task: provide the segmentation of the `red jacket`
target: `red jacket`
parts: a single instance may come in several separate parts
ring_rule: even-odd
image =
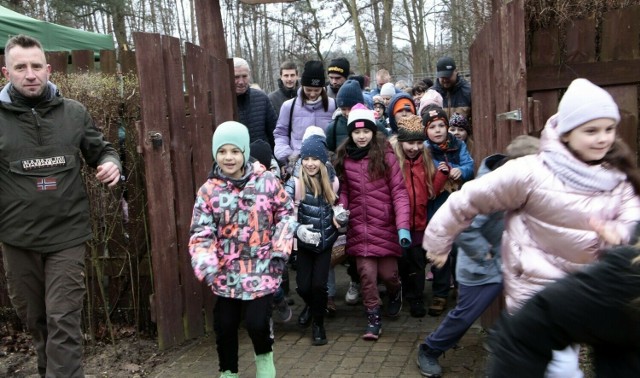
[[[428,222],[427,215],[427,205],[429,198],[429,194],[427,188],[427,179],[423,161],[423,154],[420,154],[415,160],[405,159],[403,167],[405,182],[410,202],[411,216],[410,223],[411,221],[410,231],[416,231],[423,232],[426,228]],[[437,169],[432,182],[434,196],[440,193],[443,189],[448,176]]]
[[[401,256],[402,252],[399,242],[398,229],[410,229],[410,208],[409,199],[400,168],[393,150],[389,146],[385,152],[385,160],[389,168],[386,177],[373,181],[369,179],[368,169],[369,157],[357,160],[345,157],[345,179],[341,181],[340,201],[350,213],[347,235],[346,251],[349,255],[370,257]]]

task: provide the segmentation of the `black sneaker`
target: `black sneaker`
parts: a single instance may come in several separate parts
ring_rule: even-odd
[[[312,328],[312,345],[317,346],[326,345],[328,341],[327,342],[326,332],[324,327],[322,324],[318,324],[314,322],[313,321]]]
[[[311,313],[310,308],[309,306],[305,306],[298,318],[298,324],[299,326],[304,328],[308,327],[311,322]]]
[[[400,288],[396,294],[392,297],[390,297],[387,307],[387,314],[388,316],[393,318],[398,317],[402,308],[402,289],[400,286]]]
[[[426,377],[438,378],[442,376],[442,369],[438,362],[438,357],[440,353],[430,350],[426,345],[422,344],[418,347],[417,359],[417,363],[421,374]]]

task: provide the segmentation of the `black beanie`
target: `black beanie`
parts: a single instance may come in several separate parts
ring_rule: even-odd
[[[335,73],[341,75],[346,78],[348,78],[350,71],[350,65],[349,61],[345,58],[341,57],[342,58],[337,58],[332,60],[327,69],[328,73]]]
[[[349,80],[356,80],[359,84],[361,88],[361,90],[364,90],[365,88],[365,80],[364,76],[360,75],[351,75],[349,78]]]
[[[265,140],[258,139],[250,144],[250,156],[255,159],[263,165],[268,169],[270,169],[272,157],[271,147]]]
[[[325,76],[323,63],[321,61],[313,60],[311,61],[307,61],[305,64],[301,79],[301,85],[311,87],[325,87]]]
[[[354,80],[347,80],[340,88],[336,97],[337,107],[347,107],[351,108],[358,103],[364,103],[364,99],[362,91],[358,82]]]

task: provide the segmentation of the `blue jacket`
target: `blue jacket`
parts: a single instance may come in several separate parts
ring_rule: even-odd
[[[474,218],[470,226],[466,229],[456,238],[455,242],[458,247],[458,254],[456,266],[456,279],[462,284],[468,286],[476,286],[502,282],[501,261],[500,249],[502,234],[504,230],[504,211],[500,211],[485,215],[479,215]],[[496,163],[497,163],[506,157],[500,154],[495,154],[484,159],[478,171],[478,177],[490,172],[494,169]],[[491,258],[486,258],[489,253]]]
[[[436,167],[443,161],[453,168],[459,168],[462,173],[460,180],[463,183],[473,178],[474,161],[469,153],[465,143],[459,140],[448,132],[448,146],[445,151],[438,145],[433,143],[429,140],[425,141],[425,146],[430,149],[433,160]],[[428,219],[430,219],[437,210],[446,200],[451,193],[445,190],[434,199],[428,203]]]

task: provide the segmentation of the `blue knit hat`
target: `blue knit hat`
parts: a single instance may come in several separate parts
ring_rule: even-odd
[[[326,139],[324,136],[313,134],[304,139],[300,151],[300,158],[303,159],[307,157],[311,157],[319,159],[321,162],[326,163],[328,160],[328,154],[327,150]]]
[[[217,152],[224,144],[230,144],[236,146],[243,152],[244,158],[244,162],[247,163],[250,157],[250,136],[247,127],[241,123],[234,121],[226,121],[216,127],[212,140],[212,154],[215,161]]]
[[[347,107],[351,108],[358,103],[364,103],[364,99],[363,95],[362,90],[359,83],[355,80],[347,80],[340,88],[336,97],[337,107]]]

